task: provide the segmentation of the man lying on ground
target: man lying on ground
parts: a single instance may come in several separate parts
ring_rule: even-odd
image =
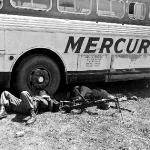
[[[96,89],[91,89],[85,86],[76,86],[73,88],[73,92],[71,96],[70,97],[71,100],[80,100],[87,101],[85,100],[92,101],[103,100],[99,103],[98,108],[100,109],[104,109],[106,110],[110,108],[110,106],[109,99],[111,102],[111,100],[115,102],[116,101],[116,97],[113,95],[107,92],[106,90],[98,88]],[[127,97],[125,96],[123,96],[119,98],[118,101],[123,102],[123,101],[127,101],[129,98],[129,100],[133,100],[137,101],[139,99],[135,96],[131,96]],[[81,112],[85,109],[82,110],[82,107],[79,112]]]
[[[34,123],[36,120],[36,112],[40,109],[47,111],[47,110],[52,111],[54,104],[58,105],[57,104],[57,101],[52,99],[51,98],[46,92],[47,91],[42,90],[39,92],[39,96],[32,96],[26,91],[22,91],[20,95],[20,98],[18,98],[11,94],[10,92],[6,91],[2,92],[0,99],[0,119],[7,117],[7,113],[6,110],[8,110],[12,112],[18,113],[26,115],[30,115],[29,121],[28,119],[26,123],[28,125]]]
[[[83,100],[83,101],[87,99],[88,100],[92,101],[106,99],[115,99],[115,96],[114,96],[106,91],[107,90],[99,89],[91,89],[85,86],[75,86],[72,91],[72,92],[69,97],[68,100],[72,101],[75,100]],[[105,109],[105,110],[110,108],[110,106],[109,102],[102,101],[98,107],[101,109]],[[79,108],[78,111],[78,113],[80,113],[84,111],[84,109],[83,108]]]
[[[79,96],[86,98],[84,99],[89,99],[93,100],[97,99],[95,100],[100,99],[113,99],[116,97],[114,96],[106,91],[106,90],[98,88],[96,89],[91,89],[85,86],[75,86],[73,90],[75,91],[73,92],[77,95],[75,96]],[[80,94],[80,95],[78,93],[79,90]]]

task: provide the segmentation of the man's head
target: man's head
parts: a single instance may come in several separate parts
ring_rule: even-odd
[[[75,86],[74,89],[79,89],[79,86]]]
[[[79,86],[75,86],[73,89],[74,95],[77,96],[80,94],[77,92],[80,92],[80,87]]]

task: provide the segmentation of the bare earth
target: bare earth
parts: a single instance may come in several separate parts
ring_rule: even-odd
[[[34,125],[29,126],[25,126],[25,122],[21,119],[26,116],[11,114],[7,118],[0,120],[0,150],[66,150],[150,150],[150,88],[146,88],[146,84],[141,81],[134,82],[125,82],[112,84],[108,84],[104,86],[100,86],[97,83],[96,87],[104,88],[115,95],[122,94],[134,95],[138,96],[139,100],[135,101],[125,102],[121,104],[121,108],[122,107],[133,111],[132,112],[126,111],[122,111],[123,117],[122,121],[121,115],[116,109],[100,110],[95,107],[88,108],[86,111],[81,114],[72,114],[74,113],[67,114],[60,112],[53,113],[49,112],[42,113],[37,116],[37,120]],[[93,88],[93,85],[88,86]]]

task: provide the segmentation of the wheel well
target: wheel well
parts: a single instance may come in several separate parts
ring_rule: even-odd
[[[19,57],[14,66],[12,70],[11,82],[12,82],[14,77],[15,77],[15,73],[18,65],[21,61],[31,55],[36,54],[42,54],[48,56],[52,59],[57,63],[61,73],[61,85],[67,82],[65,68],[64,64],[60,57],[55,53],[54,52],[49,50],[50,49],[46,49],[36,48],[38,49],[34,49],[29,51],[25,53],[20,57]]]

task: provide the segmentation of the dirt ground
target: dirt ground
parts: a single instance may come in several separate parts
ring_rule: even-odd
[[[91,107],[86,109],[86,111],[81,114],[76,114],[72,113],[68,114],[60,112],[53,113],[49,112],[42,113],[37,116],[37,120],[34,124],[30,126],[26,126],[24,120],[27,119],[26,116],[18,115],[14,114],[10,114],[7,118],[0,120],[0,150],[150,150],[150,88],[146,82],[140,81],[133,82],[129,82],[109,83],[104,85],[98,84],[92,84],[88,87],[99,87],[103,88],[116,95],[135,95],[138,97],[138,101],[132,101],[121,103],[121,107],[129,110],[122,111],[123,119],[116,109],[111,108],[108,110],[100,110],[95,107]],[[127,111],[131,110],[132,112]]]

